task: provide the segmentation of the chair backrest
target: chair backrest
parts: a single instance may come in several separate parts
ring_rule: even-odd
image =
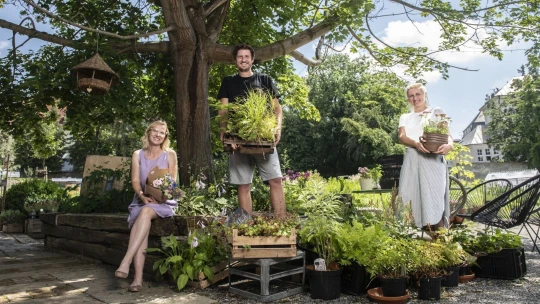
[[[535,206],[538,200],[540,193],[540,175],[527,180],[503,193],[482,207],[471,215],[471,220],[498,227],[507,229],[524,223],[531,211]]]
[[[467,193],[466,189],[459,179],[458,179],[453,176],[449,176],[450,183],[449,188],[450,217],[452,217],[458,214],[458,213],[467,201]]]
[[[459,213],[470,215],[483,206],[499,196],[512,188],[512,184],[509,180],[505,179],[495,179],[486,181],[475,186],[467,191],[466,203],[459,208],[462,209]]]

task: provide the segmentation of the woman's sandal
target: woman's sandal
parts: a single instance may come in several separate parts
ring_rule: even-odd
[[[117,270],[116,272],[115,270],[115,277],[124,279],[128,277],[128,273],[121,271]]]
[[[142,289],[142,285],[135,285],[133,286],[129,286],[128,289],[129,292],[140,292]]]

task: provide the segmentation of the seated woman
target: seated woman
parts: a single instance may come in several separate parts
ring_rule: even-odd
[[[136,293],[142,289],[143,270],[146,252],[148,245],[148,236],[152,219],[170,217],[174,215],[172,204],[157,202],[154,198],[144,195],[145,184],[150,170],[157,166],[161,169],[167,169],[173,178],[176,179],[177,173],[177,159],[176,154],[173,150],[169,149],[170,142],[168,136],[169,134],[166,122],[161,121],[155,121],[148,126],[142,140],[143,145],[142,149],[134,152],[132,158],[132,167],[131,174],[132,184],[135,194],[132,202],[128,207],[130,214],[128,220],[129,226],[131,230],[128,249],[119,267],[115,272],[115,276],[121,278],[127,278],[131,263],[134,262],[134,279],[128,290]]]

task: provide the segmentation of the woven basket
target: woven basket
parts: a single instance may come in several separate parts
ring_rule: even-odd
[[[77,79],[77,87],[81,90],[94,94],[99,95],[107,94],[111,85],[115,84],[118,80],[118,76],[103,60],[97,52],[94,56],[73,68],[71,70],[73,74]]]
[[[434,133],[424,133],[423,135],[423,139],[427,141],[423,143],[423,144],[426,149],[431,152],[436,152],[439,148],[442,145],[448,143],[448,135],[446,134]]]

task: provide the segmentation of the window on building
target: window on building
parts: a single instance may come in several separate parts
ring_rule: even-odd
[[[491,156],[486,156],[486,161],[491,161]]]
[[[491,153],[490,149],[485,149],[485,155],[490,155],[491,154],[490,151]]]
[[[482,152],[482,150],[481,149],[477,149],[477,155],[483,155]]]
[[[483,162],[483,157],[478,157],[478,161]]]

